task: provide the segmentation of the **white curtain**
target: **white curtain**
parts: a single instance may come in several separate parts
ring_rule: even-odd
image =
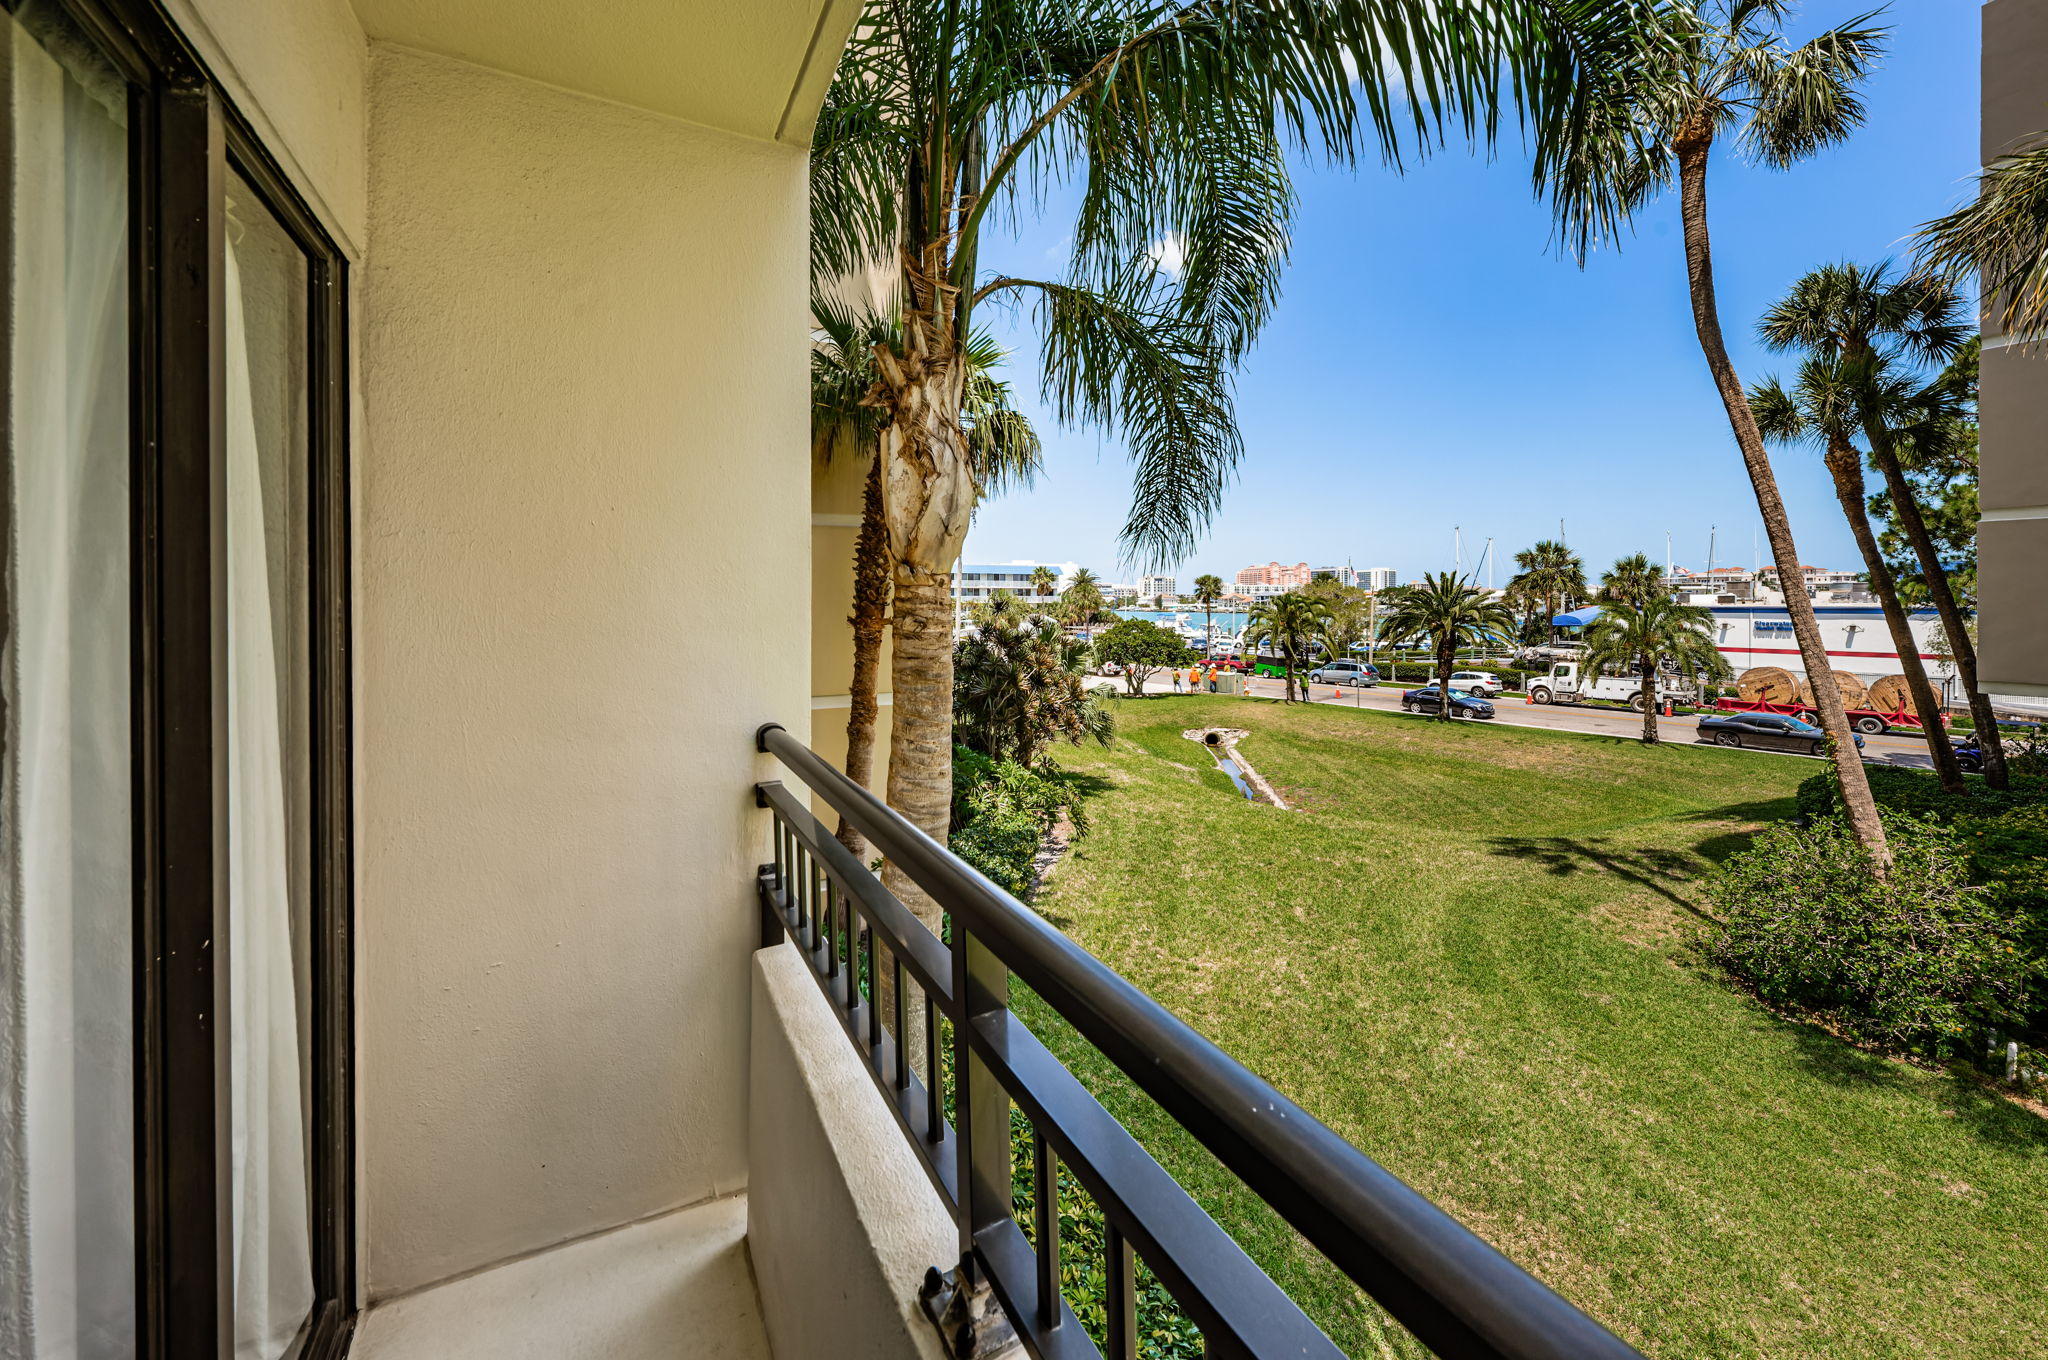
[[[0,540],[6,544],[0,625],[0,1001],[0,1357],[48,1360],[116,1360],[133,1354],[132,1107],[127,350],[125,141],[121,84],[56,33],[50,47],[0,12],[0,301],[6,316],[4,429],[0,429]]]
[[[303,1118],[299,1007],[293,959],[293,898],[283,733],[290,730],[282,711],[273,593],[291,591],[290,572],[271,569],[271,543],[291,544],[292,537],[266,534],[263,468],[280,466],[292,452],[275,429],[259,431],[253,392],[254,376],[273,374],[288,358],[251,345],[241,264],[235,242],[241,227],[230,219],[226,278],[226,412],[229,694],[230,936],[235,1307],[237,1360],[275,1360],[293,1338],[312,1305],[307,1158]]]

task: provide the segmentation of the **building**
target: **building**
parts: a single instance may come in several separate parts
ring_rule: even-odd
[[[1306,585],[1313,576],[1306,561],[1287,567],[1275,561],[1263,566],[1250,566],[1240,570],[1234,578],[1234,583],[1242,590],[1248,591],[1254,586],[1278,586],[1284,589]]]
[[[1722,566],[1702,573],[1676,567],[1664,579],[1677,598],[1684,602],[1704,605],[1782,601],[1783,596],[1772,570]],[[1861,573],[1802,565],[1801,572],[1808,596],[1817,603],[1864,604],[1875,602]]]
[[[1357,584],[1370,591],[1377,591],[1390,588],[1396,585],[1398,579],[1394,568],[1387,567],[1378,567],[1360,570],[1357,574]]]
[[[1017,561],[1004,564],[961,564],[954,573],[954,599],[963,604],[987,600],[999,591],[1008,591],[1011,595],[1037,598],[1037,590],[1031,578],[1040,565],[1050,566],[1058,576],[1054,589],[1055,596],[1064,591],[1080,568],[1078,563],[1040,563],[1033,561]]]
[[[1292,585],[1259,583],[1251,585],[1244,593],[1253,602],[1268,600],[1289,593],[1298,588]]]
[[[1986,691],[2048,698],[2048,512],[2048,361],[2038,349],[2014,346],[2002,332],[1994,307],[1982,316],[1983,345],[1980,378],[1978,577],[1980,684]],[[2010,152],[2036,146],[2048,128],[2048,7],[2035,0],[1993,0],[1982,7],[1981,152],[1987,165]]]
[[[1157,574],[1149,574],[1141,577],[1137,590],[1138,596],[1142,599],[1158,599],[1164,603],[1178,598],[1177,578],[1173,575]]]

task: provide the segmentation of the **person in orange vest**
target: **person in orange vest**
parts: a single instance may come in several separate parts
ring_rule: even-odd
[[[1190,666],[1187,677],[1189,692],[1196,692],[1199,687],[1201,676],[1201,670],[1199,664]]]
[[[1206,671],[1207,688],[1211,694],[1218,692],[1217,667],[1212,661]]]

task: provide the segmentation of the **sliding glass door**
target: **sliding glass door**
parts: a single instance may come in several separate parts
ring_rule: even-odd
[[[351,1126],[345,262],[296,192],[152,0],[0,0],[0,357],[5,357],[0,428],[0,1356],[8,1360],[318,1360],[343,1350],[354,1308]]]

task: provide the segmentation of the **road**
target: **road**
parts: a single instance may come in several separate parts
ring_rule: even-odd
[[[1642,718],[1632,711],[1573,706],[1531,705],[1520,699],[1505,697],[1495,702],[1497,724],[1607,736],[1636,737],[1641,734]],[[1322,685],[1308,686],[1311,702],[1400,712],[1400,696],[1409,686],[1384,684],[1368,689]],[[1864,737],[1865,762],[1931,769],[1931,760],[1922,737],[1889,733]],[[1679,716],[1660,720],[1660,733],[1672,740],[1696,741],[1694,717]],[[1249,692],[1260,697],[1281,698],[1285,688],[1280,680],[1254,679],[1248,682]],[[1172,681],[1163,671],[1149,679],[1146,688],[1149,693],[1174,693]]]

